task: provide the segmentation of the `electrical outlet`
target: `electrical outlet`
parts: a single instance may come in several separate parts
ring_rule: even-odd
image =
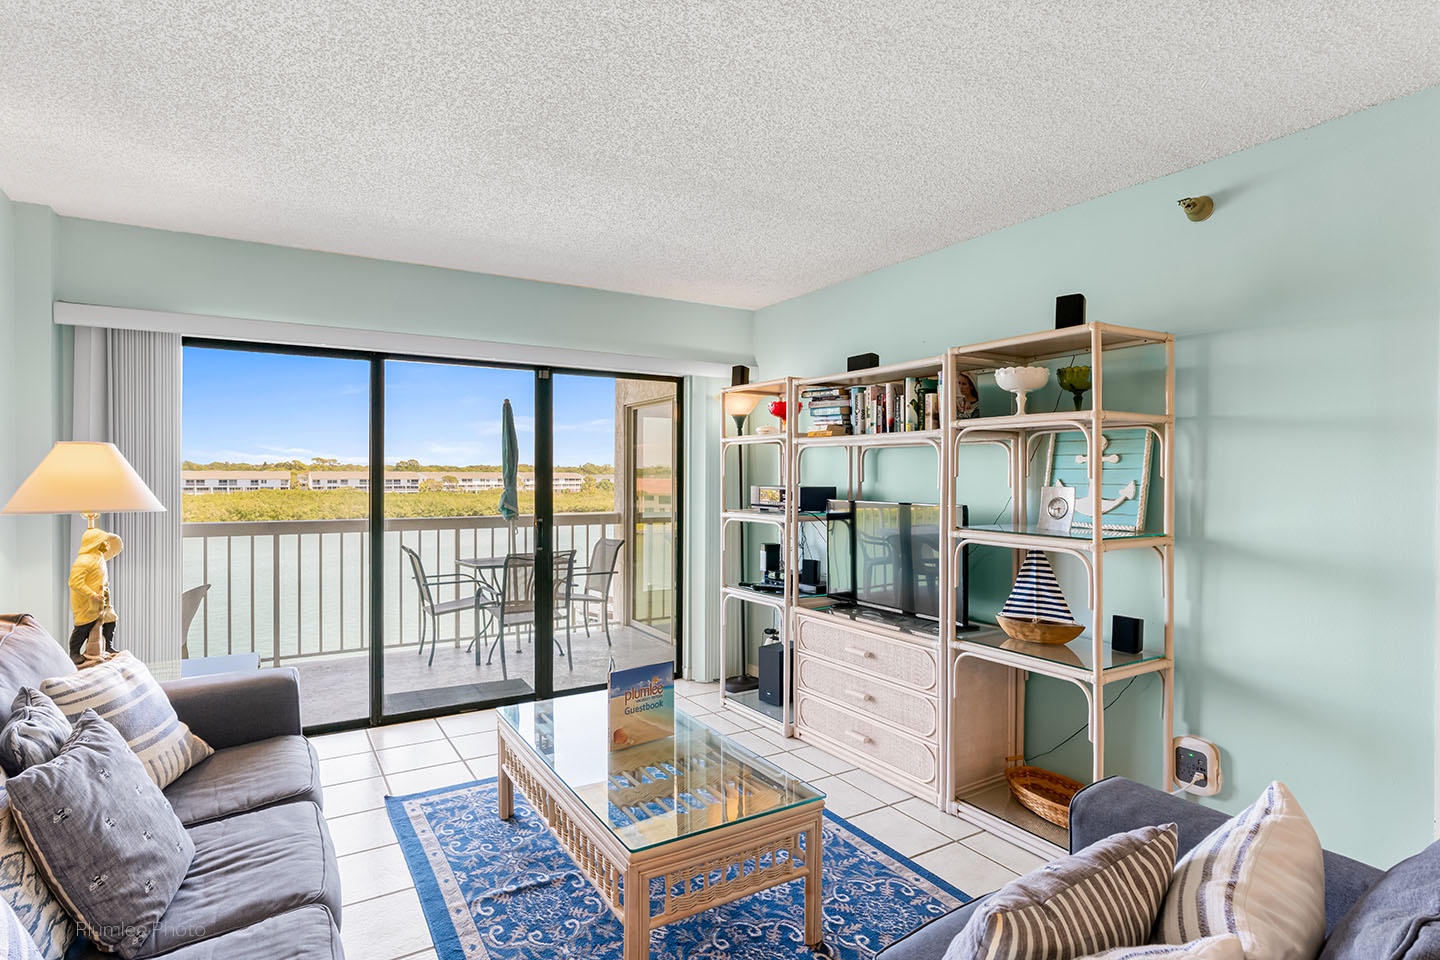
[[[1173,747],[1175,752],[1174,775],[1175,784],[1182,789],[1178,792],[1189,792],[1204,796],[1216,795],[1221,787],[1220,756],[1214,744],[1199,737],[1180,736],[1173,739]]]

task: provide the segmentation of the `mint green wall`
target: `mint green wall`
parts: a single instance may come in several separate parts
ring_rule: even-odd
[[[0,191],[0,384],[11,384],[14,378],[15,294],[15,204]],[[0,523],[0,584],[11,584],[17,568],[17,552],[16,532],[13,524]],[[0,450],[14,450],[17,408],[7,395],[5,404],[0,407]],[[0,490],[12,490],[19,484],[12,456],[0,458]]]
[[[728,363],[742,362],[751,356],[748,311],[422,266],[62,217],[59,221],[58,299],[75,302],[375,330],[403,330],[420,334]]]
[[[61,387],[65,336],[51,323],[54,292],[55,215],[47,208],[30,204],[6,202],[12,243],[9,260],[13,286],[13,305],[7,337],[14,350],[10,375],[0,387],[0,401],[11,420],[6,472],[8,483],[2,495],[5,499],[63,435],[60,431],[68,408]],[[10,612],[30,612],[56,631],[68,628],[68,600],[62,583],[67,569],[69,519],[44,516],[0,517],[0,543],[7,551],[8,563],[0,563],[0,604]]]
[[[845,355],[873,349],[888,363],[939,353],[948,346],[1048,328],[1056,294],[1086,293],[1089,319],[1173,331],[1177,337],[1177,731],[1206,736],[1221,746],[1225,787],[1215,805],[1237,811],[1275,777],[1290,784],[1330,847],[1383,865],[1416,851],[1432,837],[1434,804],[1437,352],[1440,250],[1440,92],[1438,88],[916,259],[757,312],[756,345],[761,377],[843,370]],[[1142,680],[1108,714],[1110,770],[1157,779],[1158,683]],[[1083,722],[1080,699],[1065,686],[1042,680],[1030,682],[1027,753],[1052,747]],[[1137,602],[1155,581],[1144,565],[1123,570],[1111,612]],[[1083,735],[1042,764],[1088,779],[1088,746]],[[1197,193],[1214,196],[1218,210],[1206,224],[1188,223],[1175,201]]]

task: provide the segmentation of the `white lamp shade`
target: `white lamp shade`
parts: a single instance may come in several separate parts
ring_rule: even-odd
[[[148,512],[165,511],[164,507],[112,442],[58,442],[13,495],[0,513],[11,514],[31,514]]]
[[[723,395],[723,405],[725,413],[732,417],[745,417],[751,413],[761,398],[759,394],[735,392],[728,392]]]

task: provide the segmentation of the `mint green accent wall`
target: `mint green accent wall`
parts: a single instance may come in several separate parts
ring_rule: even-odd
[[[1087,295],[1089,319],[1173,331],[1177,338],[1177,425],[1176,732],[1203,735],[1221,746],[1225,788],[1214,805],[1238,811],[1275,778],[1289,783],[1329,847],[1387,866],[1428,843],[1434,828],[1437,347],[1440,250],[1440,89],[1435,89],[757,311],[755,339],[761,377],[843,370],[846,355],[874,349],[889,363],[938,353],[949,346],[1052,327],[1054,296],[1080,291]],[[1158,777],[1158,682],[1141,680],[1108,713],[1108,769],[1153,781]],[[1083,723],[1082,701],[1066,684],[1030,682],[1026,752],[1049,749]],[[1155,565],[1135,556],[1120,566],[1107,593],[1110,613],[1142,607],[1155,582]],[[1088,780],[1088,747],[1083,734],[1040,764]],[[1214,196],[1217,212],[1206,224],[1187,222],[1175,200],[1198,193]]]
[[[15,204],[0,191],[0,385],[13,383],[15,373],[14,344],[16,326],[15,307]],[[15,524],[0,520],[0,585],[13,583],[18,566]],[[18,406],[7,395],[0,409],[0,450],[14,450]],[[7,496],[19,483],[13,458],[8,456],[0,459],[0,496]]]
[[[14,418],[9,483],[3,495],[5,499],[49,451],[54,441],[68,435],[61,430],[68,407],[61,389],[65,336],[52,322],[52,303],[54,298],[55,216],[46,206],[12,203],[14,303],[13,318],[13,370],[0,395]],[[45,516],[0,517],[2,536],[14,538],[15,552],[8,578],[0,581],[0,594],[8,611],[34,613],[54,633],[69,631],[69,609],[63,581],[69,566],[68,549],[69,518]]]
[[[428,335],[730,363],[747,361],[750,355],[749,311],[393,262],[63,217],[59,219],[58,299],[74,302],[374,330],[402,330]]]

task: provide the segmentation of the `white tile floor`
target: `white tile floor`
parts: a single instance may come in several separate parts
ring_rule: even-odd
[[[348,960],[421,960],[436,957],[413,884],[384,809],[384,797],[495,776],[495,713],[485,711],[365,731],[354,731],[315,738],[325,795],[325,810],[339,858],[343,896],[343,939]],[[1037,856],[942,812],[843,760],[799,741],[781,738],[734,710],[722,712],[716,686],[677,680],[677,707],[739,740],[827,793],[826,807],[974,897],[989,891],[1044,862]]]

